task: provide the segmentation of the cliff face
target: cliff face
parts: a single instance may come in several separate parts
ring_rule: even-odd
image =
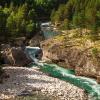
[[[47,58],[51,60],[52,62],[56,63],[61,66],[66,68],[73,69],[76,71],[76,75],[87,76],[91,77],[95,77],[96,78],[100,76],[100,52],[99,54],[100,48],[99,43],[100,41],[92,42],[91,41],[89,38],[85,37],[78,37],[78,38],[73,35],[70,33],[66,33],[55,37],[52,39],[47,40],[41,43],[41,47],[42,47],[44,52],[44,56],[43,59]]]

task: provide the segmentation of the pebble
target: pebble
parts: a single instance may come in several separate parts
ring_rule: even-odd
[[[0,94],[0,100],[7,100],[13,98],[15,97],[12,95],[8,95]]]
[[[24,92],[23,91],[27,94],[32,94],[28,91],[40,91],[44,94],[52,95],[53,96],[58,97],[60,98],[56,100],[87,100],[87,95],[84,91],[84,90],[77,87],[69,83],[56,78],[51,77],[42,72],[35,68],[16,67],[5,67],[4,69],[9,76],[11,77],[7,78],[9,79],[3,82],[5,83],[1,84],[0,85],[0,98],[1,96],[4,100],[4,96],[6,98],[8,98],[6,93],[6,96],[5,94],[6,90],[10,94],[14,96],[18,95],[16,94],[22,95],[20,94]]]

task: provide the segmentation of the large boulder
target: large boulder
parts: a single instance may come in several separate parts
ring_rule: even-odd
[[[9,64],[15,66],[25,66],[31,63],[32,61],[32,59],[25,53],[21,47],[16,47],[18,48],[13,47],[12,48],[8,48],[3,51],[3,57],[5,64]]]

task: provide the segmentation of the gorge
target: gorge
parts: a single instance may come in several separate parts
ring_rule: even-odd
[[[11,100],[100,100],[100,0],[1,0],[0,3],[0,100],[6,100],[4,99]]]
[[[55,50],[57,51],[53,53],[54,56],[53,57],[51,51],[49,51],[47,50],[49,49],[51,48],[51,49],[52,50],[56,48],[52,48],[50,46],[51,44],[50,43],[52,43],[53,46],[53,39],[54,37],[54,39],[60,37],[58,36],[63,36],[65,37],[63,33],[59,35],[56,33],[54,33],[53,30],[51,32],[51,29],[49,25],[49,29],[48,26],[46,27],[45,25],[45,29],[47,29],[48,28],[48,30],[46,31],[44,31],[46,36],[49,36],[48,38],[46,37],[46,40],[41,43],[41,49],[38,47],[33,47],[27,46],[26,49],[26,54],[32,59],[33,63],[30,63],[32,64],[28,66],[34,69],[35,66],[35,69],[38,69],[43,72],[49,75],[50,76],[61,79],[62,80],[70,83],[78,87],[83,89],[91,96],[87,98],[94,98],[98,100],[99,100],[100,94],[100,86],[96,81],[96,80],[92,78],[90,79],[87,74],[87,77],[77,76],[76,75],[76,69],[71,66],[71,67],[67,65],[69,63],[63,62],[65,66],[64,67],[62,63],[57,65],[60,61],[62,61],[61,59],[63,52],[62,55],[60,51],[60,55],[61,54],[60,58],[59,60],[59,56],[56,54],[58,50],[64,50],[60,48]],[[48,61],[45,60],[47,59],[44,59],[45,58],[48,56],[49,61],[50,59],[51,61],[50,60],[48,64]],[[55,43],[58,44],[61,40],[57,42],[54,42],[54,44],[55,46]],[[43,61],[41,61],[42,54],[43,56],[43,57]],[[28,98],[32,98],[32,96],[27,96],[29,97],[25,97]],[[10,69],[14,69],[9,67],[8,68],[10,72]],[[72,56],[74,57],[75,53],[74,52]],[[58,61],[56,62],[58,63],[54,64],[56,60]],[[60,99],[57,100],[61,100],[62,97],[63,99],[63,95]],[[27,90],[27,92],[25,88],[26,93],[30,90]],[[38,96],[35,98],[41,97],[36,94]],[[38,56],[38,51],[39,53],[39,59]],[[57,98],[53,97],[54,100]],[[49,55],[48,53],[50,52],[51,54]],[[83,74],[82,72],[83,76],[85,76],[84,73]],[[53,36],[51,33],[52,32],[53,32]],[[49,87],[48,89],[45,91],[48,91]],[[54,94],[52,94],[51,99],[53,95]],[[49,97],[45,97],[47,98],[49,99]],[[47,48],[46,50],[46,45],[47,47],[48,49]],[[80,98],[83,100],[85,99]],[[50,33],[50,37],[49,34],[49,32]],[[44,54],[46,54],[47,51],[47,55]],[[31,93],[27,94],[30,95],[30,94]],[[66,100],[68,98],[67,96]],[[50,28],[50,32],[49,31]],[[50,42],[51,40],[52,42]],[[39,51],[40,49],[40,53]],[[22,67],[21,69],[23,69]],[[29,70],[31,70],[30,68]],[[57,82],[56,84],[58,84]],[[48,44],[49,42],[49,45]],[[43,54],[42,53],[43,51]],[[46,57],[45,57],[44,56],[46,56]],[[77,59],[76,60],[77,62]],[[69,67],[66,67],[67,66]],[[63,67],[65,68],[62,68]],[[33,74],[34,76],[34,73]],[[37,88],[36,89],[37,91]]]

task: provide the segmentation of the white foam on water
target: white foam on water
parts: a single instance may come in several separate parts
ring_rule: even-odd
[[[46,65],[49,65],[53,67],[54,65],[54,70],[56,71],[60,71],[58,72],[62,74],[62,76],[71,78],[73,80],[79,81],[78,80],[81,82],[83,82],[83,84],[87,84],[88,85],[92,88],[93,92],[90,93],[92,94],[93,93],[94,96],[95,92],[99,97],[100,93],[100,86],[96,81],[95,79],[91,79],[86,77],[76,76],[70,73],[71,72],[67,73],[69,72],[63,68],[62,68],[57,65],[53,64],[49,64],[41,62],[39,62],[39,60],[35,58],[34,53],[35,53],[34,50],[37,50],[41,48],[37,47],[31,47],[27,46],[27,48],[32,49],[33,49],[33,51],[31,50],[28,51],[29,54],[31,58],[32,58],[34,62],[32,62],[38,66],[36,67],[41,67],[42,65],[42,67]]]
[[[28,48],[31,49],[41,49],[38,47],[34,47],[26,46],[27,50]]]
[[[79,76],[77,77],[87,82],[89,82],[96,85],[98,84],[95,79],[91,79],[86,77],[84,77]]]

